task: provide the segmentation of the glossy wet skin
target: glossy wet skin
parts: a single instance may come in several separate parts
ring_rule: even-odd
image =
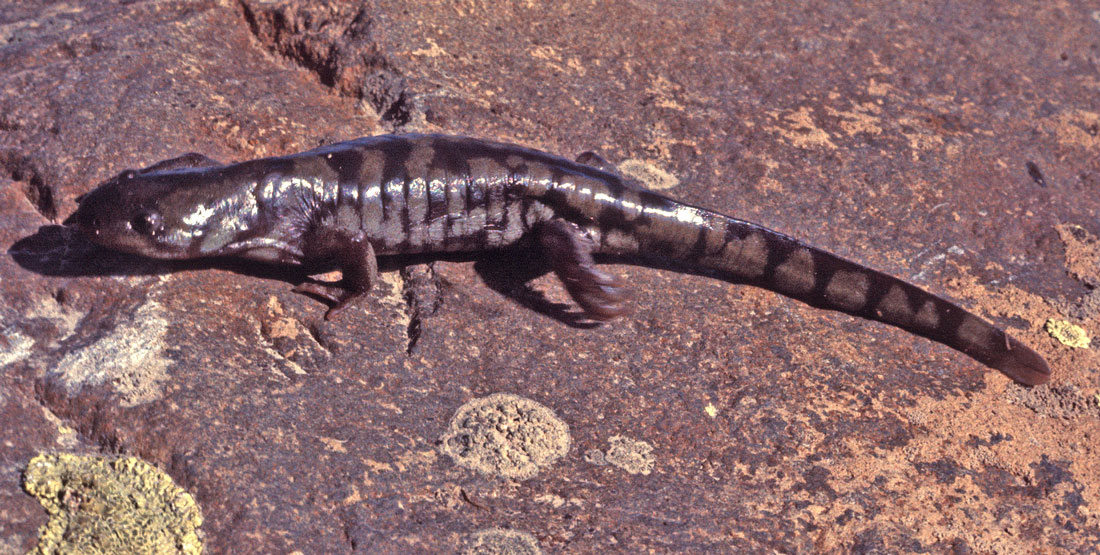
[[[192,234],[199,230],[186,225],[170,211],[167,223],[161,204],[170,199],[172,190],[179,187],[171,181],[159,183],[145,177],[138,184],[134,172],[125,172],[111,181],[102,185],[80,199],[79,209],[64,223],[76,227],[91,241],[116,250],[158,258],[186,258],[186,250],[191,241],[181,241],[181,235]]]
[[[903,281],[836,256],[760,226],[675,201],[627,182],[600,158],[587,152],[576,161],[517,146],[448,135],[372,136],[292,155],[225,165],[193,153],[143,170],[125,172],[82,198],[77,212],[66,221],[104,247],[157,258],[193,258],[223,254],[290,264],[325,262],[339,266],[345,277],[336,287],[305,283],[296,290],[331,300],[330,319],[368,290],[376,279],[375,255],[493,250],[508,247],[529,236],[544,251],[547,263],[590,319],[611,320],[628,312],[626,284],[595,266],[592,253],[611,253],[706,270],[731,281],[763,287],[816,306],[888,323],[953,347],[1027,385],[1046,383],[1051,371],[1041,356],[1004,332],[958,306]]]
[[[64,223],[75,227],[94,243],[116,250],[154,258],[180,259],[238,254],[254,243],[242,242],[260,231],[255,229],[259,208],[232,173],[204,168],[186,168],[161,171],[125,171],[81,198],[76,212]]]

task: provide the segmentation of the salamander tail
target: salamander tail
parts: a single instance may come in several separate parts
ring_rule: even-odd
[[[745,283],[771,290],[820,308],[834,310],[889,324],[947,345],[1023,384],[1036,385],[1048,382],[1051,370],[1041,355],[988,322],[951,302],[892,276],[873,270],[761,226],[690,206],[670,203],[665,211],[676,215],[637,229],[637,254],[660,259],[670,259],[680,264],[705,270],[735,282]]]

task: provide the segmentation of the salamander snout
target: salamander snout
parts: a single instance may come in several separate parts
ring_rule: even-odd
[[[100,217],[93,211],[86,208],[82,205],[75,212],[62,222],[63,225],[76,228],[80,231],[86,234],[96,234],[101,227],[103,223]]]
[[[109,184],[81,197],[77,210],[62,223],[73,228],[94,242],[114,249],[144,254],[157,250],[166,232],[165,218],[160,208],[152,203],[143,203],[132,194],[121,193]]]

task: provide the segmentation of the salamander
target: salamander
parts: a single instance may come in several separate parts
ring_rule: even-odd
[[[100,246],[153,258],[170,259],[229,256],[280,264],[336,266],[343,278],[332,284],[305,282],[295,289],[331,301],[325,318],[331,318],[369,290],[377,278],[377,255],[487,251],[506,248],[525,239],[541,251],[548,265],[589,319],[604,321],[623,316],[629,304],[626,283],[595,265],[593,254],[613,254],[697,271],[730,281],[761,287],[812,305],[886,323],[952,347],[1026,385],[1047,383],[1051,371],[1043,357],[1000,329],[955,304],[904,281],[853,262],[764,227],[675,200],[639,186],[593,152],[572,160],[516,145],[445,135],[382,135],[341,142],[300,153],[224,164],[193,152],[140,170],[127,170],[78,199],[78,209],[64,222]]]

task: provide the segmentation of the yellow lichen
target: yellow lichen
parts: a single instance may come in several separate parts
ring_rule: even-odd
[[[202,523],[201,513],[192,496],[177,486],[170,477],[154,466],[134,457],[112,458],[66,454],[41,454],[31,460],[24,474],[23,485],[27,492],[38,499],[50,516],[49,521],[40,529],[39,542],[33,553],[45,554],[66,553],[104,554],[123,553],[177,554],[197,555],[203,551],[199,528]]]
[[[1086,349],[1090,347],[1091,340],[1085,329],[1068,321],[1062,320],[1048,319],[1044,326],[1044,328],[1049,334],[1060,342],[1072,348],[1082,349]]]
[[[705,413],[711,418],[716,418],[718,411],[717,407],[711,403],[708,403],[704,408]]]

